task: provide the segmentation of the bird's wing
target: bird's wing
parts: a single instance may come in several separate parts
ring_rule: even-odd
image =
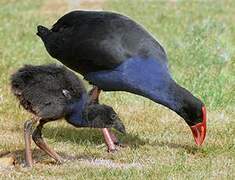
[[[115,18],[109,18],[105,21],[100,21],[103,23],[96,23],[97,19],[90,22],[87,27],[90,29],[84,29],[84,32],[79,32],[83,35],[78,38],[79,40],[77,43],[79,47],[75,49],[82,49],[83,57],[90,60],[90,65],[101,67],[105,70],[112,69],[116,67],[131,58],[136,57],[151,58],[167,63],[167,56],[165,51],[161,44],[146,30],[140,25],[128,18],[121,15],[116,14]]]
[[[64,115],[64,109],[67,102],[68,98],[76,96],[79,98],[80,95],[79,92],[81,93],[80,86],[76,84],[78,80],[76,76],[70,76],[65,73],[71,73],[63,68],[54,66],[53,64],[48,66],[26,66],[20,69],[14,74],[12,76],[11,80],[11,84],[13,92],[18,98],[22,106],[27,110],[37,115],[42,118],[56,119]],[[68,96],[68,92],[72,94]]]
[[[95,12],[91,11],[87,12],[81,11],[75,11],[64,16],[55,23],[51,31],[53,35],[50,37],[54,38],[57,35],[56,39],[63,39],[63,42],[59,46],[57,42],[56,47],[52,46],[48,49],[52,48],[56,55],[55,57],[61,61],[67,66],[83,74],[88,72],[92,72],[104,70],[109,70],[113,69],[129,59],[138,56],[144,57],[143,59],[150,57],[160,61],[167,61],[167,59],[165,51],[161,44],[148,32],[141,26],[129,18],[116,13],[104,12]],[[50,38],[48,38],[45,43],[46,44],[50,42]]]

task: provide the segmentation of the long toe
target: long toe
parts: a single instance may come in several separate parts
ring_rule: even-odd
[[[114,143],[117,147],[124,148],[128,146],[124,144],[119,141],[118,141]]]
[[[118,148],[114,147],[116,148],[111,148],[113,149],[109,148],[108,147],[107,152],[110,153],[114,153],[118,151]]]
[[[55,162],[58,164],[62,164],[66,162],[66,160],[62,158],[59,159]]]

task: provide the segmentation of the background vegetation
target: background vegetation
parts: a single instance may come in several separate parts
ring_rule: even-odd
[[[205,144],[199,148],[195,147],[190,130],[179,116],[163,107],[141,97],[122,92],[103,93],[101,97],[102,102],[113,106],[124,122],[129,133],[125,136],[118,136],[128,146],[113,154],[107,153],[101,134],[98,130],[82,129],[77,129],[61,121],[56,122],[46,125],[43,132],[46,141],[68,161],[62,165],[55,165],[54,161],[35,147],[33,153],[36,164],[33,169],[24,168],[24,158],[23,123],[32,116],[19,107],[18,103],[11,93],[9,83],[9,78],[11,74],[24,64],[35,64],[55,63],[56,61],[49,56],[39,38],[35,34],[37,24],[50,26],[61,16],[75,6],[76,1],[44,0],[40,1],[24,0],[0,0],[0,152],[10,151],[17,156],[17,165],[9,169],[0,169],[0,178],[37,179],[136,179],[231,179],[235,179],[235,125],[234,121],[235,113],[235,31],[234,16],[235,1],[231,0],[211,1],[182,1],[170,0],[166,1],[122,0],[98,0],[91,2],[82,2],[78,8],[95,8],[116,11],[127,15],[141,24],[153,34],[164,46],[168,54],[170,68],[174,78],[181,84],[205,102],[208,110],[208,134]]]

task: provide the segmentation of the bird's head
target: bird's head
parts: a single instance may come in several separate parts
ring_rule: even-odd
[[[206,127],[207,129],[206,123],[207,119],[206,112],[206,108],[205,106],[199,99],[195,98],[188,101],[186,101],[179,112],[179,114],[183,117],[186,122],[190,127],[193,135],[194,137],[195,143],[199,146],[204,142],[206,135]]]
[[[87,107],[86,111],[85,115],[84,113],[86,119],[91,122],[92,125],[91,126],[98,128],[113,128],[122,133],[126,133],[125,127],[117,114],[113,109],[112,107],[106,105],[96,104],[91,104]]]
[[[97,95],[94,99],[94,93],[89,93],[88,95],[85,93],[78,99],[72,97],[72,96],[68,90],[63,90],[63,94],[67,99],[67,105],[65,109],[65,119],[70,123],[75,125],[77,121],[82,119],[85,124],[79,124],[78,122],[78,126],[84,127],[103,128],[113,128],[122,133],[126,133],[125,128],[121,120],[117,114],[113,109],[112,107],[103,104],[99,104],[97,98],[98,100],[98,96]]]
[[[99,104],[98,98],[99,96],[100,91],[96,88],[94,89],[92,89],[88,94],[89,97],[88,98],[87,106],[86,110],[84,114],[86,119],[92,122],[92,125],[97,126],[95,127],[106,128],[111,127],[122,133],[126,133],[125,127],[117,114],[112,107],[103,104]]]

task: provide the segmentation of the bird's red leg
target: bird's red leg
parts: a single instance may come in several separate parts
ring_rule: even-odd
[[[108,129],[109,134],[111,138],[115,145],[118,145],[119,143],[117,137],[112,133],[110,129]]]
[[[116,150],[115,145],[116,144],[118,144],[118,141],[114,134],[110,132],[110,130],[106,128],[103,128],[102,131],[104,138],[106,144],[108,149],[108,152],[112,152]],[[94,103],[98,103],[99,101],[99,97],[101,90],[97,87],[96,86],[90,91],[89,95],[90,94],[91,99]]]
[[[114,133],[112,133],[110,129],[108,129],[110,136],[115,145],[120,145],[120,143]]]
[[[121,143],[120,142],[117,137],[116,137],[114,133],[112,133],[110,129],[108,130],[111,138],[115,145],[121,147],[127,147]]]
[[[32,155],[31,146],[31,139],[32,123],[33,125],[32,120],[27,120],[24,124],[24,131],[25,147],[25,152],[26,166],[31,167],[32,167],[33,163]]]
[[[101,92],[101,90],[97,87],[95,86],[90,90],[89,94],[92,102],[95,103],[99,103],[99,96]]]
[[[45,142],[42,137],[42,135],[41,131],[43,127],[44,124],[48,122],[49,121],[40,121],[39,125],[37,126],[32,135],[32,137],[34,141],[37,146],[51,157],[57,161],[58,163],[62,163],[63,161],[61,157],[52,149],[50,149],[48,145]]]
[[[108,152],[113,152],[117,150],[115,145],[110,134],[109,130],[106,128],[102,128],[102,131],[105,141],[106,146],[107,144]]]

